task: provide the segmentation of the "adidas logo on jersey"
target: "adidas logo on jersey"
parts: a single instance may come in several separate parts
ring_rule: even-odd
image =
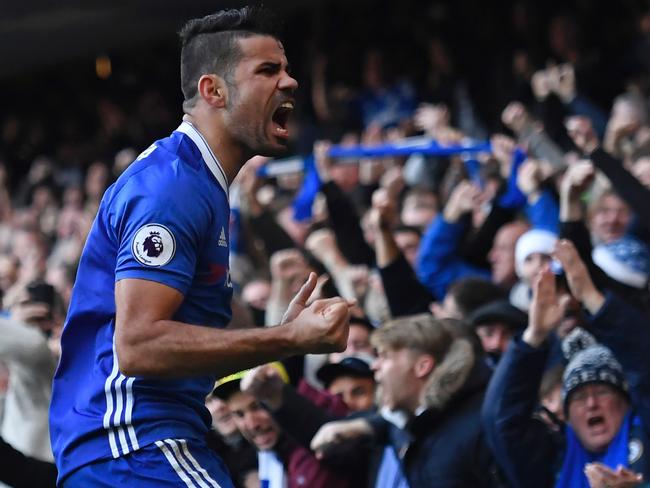
[[[224,226],[223,228],[223,225],[221,231],[220,236],[218,241],[218,245],[221,247],[227,247],[228,245],[226,238]]]

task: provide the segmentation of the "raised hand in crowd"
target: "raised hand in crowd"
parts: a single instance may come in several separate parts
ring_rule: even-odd
[[[445,128],[449,127],[450,117],[450,113],[448,107],[443,104],[421,104],[416,111],[414,115],[414,120],[416,128],[425,132],[425,134],[431,137],[436,138],[440,131]]]
[[[583,210],[580,198],[581,194],[594,182],[595,172],[593,165],[590,161],[582,160],[570,165],[563,177],[560,187],[560,220],[563,222],[570,222],[580,220],[583,216]]]
[[[359,164],[359,180],[362,184],[369,185],[373,185],[377,183],[384,172],[384,167],[382,159],[378,158],[361,158]],[[381,127],[377,125],[369,125],[364,131],[361,139],[361,143],[366,146],[376,146],[381,145],[384,141],[384,134]]]
[[[576,98],[576,92],[575,71],[572,65],[567,63],[559,65],[552,65],[546,69],[535,72],[531,79],[531,86],[534,96],[538,101],[543,102],[552,93],[556,94],[563,103],[567,104]]]
[[[533,298],[529,311],[529,324],[523,336],[523,340],[534,347],[539,347],[558,326],[563,316],[566,305],[560,300],[569,300],[570,296],[565,296],[560,299],[556,290],[555,275],[546,267],[536,278],[533,283]],[[583,305],[591,314],[595,314],[602,306],[605,301],[605,297],[596,287],[585,265],[572,242],[564,239],[557,243],[554,254],[561,264],[567,279],[571,295]]]
[[[303,283],[308,279],[310,270],[304,257],[297,249],[286,249],[276,252],[272,255],[270,260],[271,282],[271,293],[267,305],[265,320],[267,325],[274,325],[280,322],[292,298],[298,293],[301,288]]]
[[[591,314],[595,314],[601,307],[605,301],[605,297],[596,287],[591,277],[585,264],[580,257],[577,250],[572,242],[563,238],[556,244],[555,255],[560,262],[564,270],[571,293]]]
[[[517,175],[517,185],[520,191],[526,195],[529,203],[533,204],[539,199],[541,188],[541,184],[553,174],[553,168],[547,162],[529,159],[519,167]]]
[[[594,462],[586,465],[585,472],[591,488],[632,488],[640,486],[643,482],[643,475],[621,466],[615,470],[601,463]]]
[[[334,232],[328,228],[322,228],[311,233],[307,238],[305,242],[305,248],[310,252],[331,271],[339,269],[349,265],[338,249]]]
[[[333,279],[336,286],[339,292],[343,296],[350,299],[357,298],[363,295],[367,286],[367,268],[364,266],[352,266],[344,257],[337,245],[334,233],[330,228],[323,228],[312,232],[305,241],[305,248],[315,256],[326,268],[329,274]]]
[[[518,102],[510,102],[503,111],[501,117],[503,124],[517,134],[521,133],[527,127],[532,124],[532,120],[528,112],[522,103]]]
[[[248,371],[242,379],[240,385],[241,392],[252,394],[255,398],[264,403],[267,407],[273,411],[278,410],[282,405],[282,393],[285,383],[279,373],[277,368],[267,364],[259,366]]]
[[[332,158],[328,154],[332,145],[330,141],[322,140],[314,142],[313,151],[314,161],[319,178],[322,183],[328,183],[331,179],[330,170],[333,164]]]
[[[400,194],[405,187],[405,182],[402,169],[400,166],[394,166],[387,169],[381,177],[379,181],[380,187],[386,190],[388,197],[394,201],[398,199]]]
[[[462,180],[454,189],[451,194],[443,211],[444,220],[450,223],[455,223],[464,215],[473,211],[476,206],[480,203],[481,189],[476,185],[466,180]]]
[[[538,347],[542,345],[550,335],[559,325],[563,315],[563,308],[559,302],[557,292],[554,274],[547,267],[539,273],[533,282],[533,296],[529,311],[529,322],[522,338],[528,344],[534,347]]]
[[[379,189],[374,192],[372,198],[372,207],[369,212],[368,222],[374,234],[375,252],[378,267],[382,268],[393,262],[399,255],[400,251],[394,238],[392,231],[394,225],[398,220],[397,209],[395,205],[395,200],[391,199],[387,191],[383,189]]]
[[[370,212],[369,222],[375,230],[383,228],[391,229],[399,220],[398,210],[396,205],[396,201],[387,189],[380,188],[374,192],[371,199],[372,205]]]
[[[603,145],[605,151],[619,158],[624,158],[629,155],[639,143],[637,136],[638,133],[643,133],[645,114],[644,104],[642,96],[629,92],[617,97],[612,108],[612,114],[607,124]]]
[[[502,178],[507,179],[510,175],[514,152],[516,148],[516,141],[510,137],[503,134],[496,134],[490,138],[490,141],[493,155],[499,164],[499,171]]]
[[[302,283],[308,278],[309,272],[306,261],[302,253],[296,249],[287,249],[276,252],[272,255],[270,261],[270,269],[273,282],[282,285],[282,288],[287,290],[287,294],[283,295],[289,298],[298,292]]]
[[[548,70],[544,69],[535,72],[531,78],[531,87],[533,94],[537,100],[541,102],[545,101],[547,97],[551,94],[551,85]]]
[[[261,156],[255,156],[246,162],[238,174],[235,180],[239,184],[243,201],[245,204],[245,210],[253,217],[258,216],[262,213],[263,207],[258,198],[258,192],[263,184],[263,180],[257,176],[257,172],[262,166],[268,162],[268,158]]]
[[[561,101],[566,104],[570,103],[576,96],[576,82],[575,71],[573,65],[569,63],[558,65],[554,65],[547,70],[550,88],[552,92],[556,94]]]

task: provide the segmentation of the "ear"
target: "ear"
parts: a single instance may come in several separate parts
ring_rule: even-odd
[[[214,74],[206,74],[201,76],[198,82],[198,92],[201,98],[207,102],[211,106],[217,108],[224,108],[226,105],[227,89],[225,81],[220,77]]]
[[[414,366],[414,370],[416,377],[421,379],[426,377],[433,371],[435,364],[435,359],[429,354],[420,354],[416,360]]]

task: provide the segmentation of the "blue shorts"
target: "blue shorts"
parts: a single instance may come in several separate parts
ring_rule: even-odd
[[[125,456],[115,459],[104,460],[81,467],[65,479],[59,486],[63,488],[85,488],[92,487],[121,488],[136,487],[140,488],[169,487],[196,488],[234,488],[226,467],[220,458],[202,442],[180,439],[167,439],[144,447]]]

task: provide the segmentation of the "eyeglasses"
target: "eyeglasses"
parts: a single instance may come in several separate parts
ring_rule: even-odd
[[[572,393],[570,399],[571,403],[577,403],[581,405],[586,404],[588,399],[592,397],[595,399],[604,399],[612,396],[616,394],[616,391],[612,388],[605,385],[601,385],[590,388],[588,386],[580,388],[576,392]]]

